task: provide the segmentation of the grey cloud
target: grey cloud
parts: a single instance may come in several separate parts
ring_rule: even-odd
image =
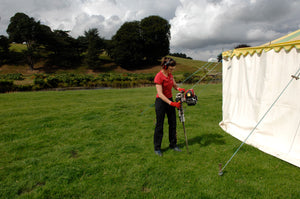
[[[219,46],[223,46],[222,49],[233,48],[235,44],[241,43],[245,43],[254,45],[258,45],[272,40],[299,28],[299,24],[298,20],[300,16],[298,9],[300,6],[300,2],[292,0],[284,3],[279,0],[270,1],[264,0],[250,0],[252,1],[236,0],[229,1],[221,0],[213,0],[203,1],[191,0],[183,2],[183,6],[177,8],[176,15],[171,21],[172,27],[172,48],[192,50],[198,53],[200,48],[207,54],[214,51],[213,48],[221,48]],[[192,6],[197,8],[200,12],[193,12]]]
[[[139,20],[151,15],[158,15],[168,20],[171,25],[171,51],[186,52],[188,56],[199,59],[205,60],[223,49],[232,48],[237,44],[242,43],[246,43],[250,45],[258,45],[274,39],[300,28],[300,11],[300,0],[287,0],[283,2],[282,0],[174,0],[103,0],[99,1],[91,0],[45,0],[41,1],[35,0],[0,0],[0,35],[6,35],[6,29],[9,23],[9,19],[17,12],[23,12],[29,16],[54,29],[71,30],[70,34],[75,38],[91,28],[98,28],[100,36],[109,39],[113,36],[123,23],[127,21]]]
[[[236,11],[237,15],[236,18],[243,22],[247,23],[256,22],[268,22],[276,20],[288,14],[289,8],[288,4],[283,4],[281,0],[280,2],[277,0],[273,0],[272,3],[267,3],[264,1],[258,1],[258,2],[254,4],[246,5],[241,9]]]
[[[90,16],[86,14],[80,14],[80,15],[76,17],[76,21],[71,32],[71,35],[75,37],[80,36],[78,35],[83,35],[83,32],[88,30],[92,28],[97,28],[100,36],[106,38],[106,39],[110,39],[112,35],[116,33],[116,32],[123,22],[122,21],[119,17],[114,15],[108,18],[103,17],[105,16],[99,15],[94,15]]]

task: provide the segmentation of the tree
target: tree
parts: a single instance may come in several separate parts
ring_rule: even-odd
[[[85,31],[85,39],[88,45],[87,52],[85,59],[85,60],[89,67],[95,68],[98,65],[99,61],[99,55],[103,50],[104,44],[103,39],[99,37],[98,30],[94,28],[92,29],[87,30],[89,31]]]
[[[234,49],[241,48],[252,47],[246,44],[240,44],[235,47],[234,48]]]
[[[144,46],[142,38],[140,32],[140,22],[136,21],[132,21],[134,22],[125,22],[120,28],[117,32],[112,38],[111,44],[111,48],[109,51],[110,54],[117,64],[122,65],[120,66],[129,69],[133,69],[140,65],[144,57],[143,50]]]
[[[86,52],[88,48],[88,42],[85,36],[80,36],[77,38],[78,48],[80,54]]]
[[[48,41],[46,47],[50,54],[48,57],[49,58],[48,63],[51,65],[56,65],[61,67],[70,68],[77,66],[81,63],[79,51],[79,45],[77,40],[69,36],[68,31],[59,30],[55,30],[51,35],[51,36]]]
[[[39,45],[38,42],[39,33],[41,32],[41,27],[40,22],[36,22],[33,18],[28,17],[26,14],[22,13],[16,13],[12,18],[11,16],[9,27],[8,25],[7,31],[10,40],[14,42],[21,43],[25,42],[27,46],[27,50],[25,53],[27,57],[30,68],[32,71],[34,68],[34,55],[36,52],[37,46]]]
[[[193,59],[191,57],[187,57],[187,55],[183,53],[170,53],[171,56],[179,57],[187,59]]]
[[[9,57],[9,39],[6,37],[2,35],[0,37],[0,66],[5,63],[6,63]]]
[[[51,42],[53,38],[53,33],[50,27],[49,27],[45,25],[40,25],[39,29],[39,33],[35,38],[37,43],[41,45],[46,46],[50,43],[51,43]]]
[[[150,16],[141,20],[141,34],[144,41],[144,54],[148,61],[150,62],[154,62],[158,59],[168,54],[169,54],[169,50],[170,30],[170,25],[167,20],[164,19],[158,16]]]
[[[221,53],[217,56],[218,62],[222,62],[223,57],[222,59],[222,53]]]
[[[114,58],[115,62],[125,68],[132,69],[137,68],[137,66],[146,63],[145,61],[152,63],[156,62],[157,60],[169,53],[170,26],[168,21],[158,16],[149,16],[151,17],[144,18],[141,22],[137,21],[129,22],[124,23],[113,37],[111,41],[106,42],[107,50],[108,54],[113,58]]]

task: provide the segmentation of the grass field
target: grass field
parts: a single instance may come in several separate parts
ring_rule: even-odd
[[[168,140],[167,125],[165,125],[165,133],[162,146],[164,157],[155,156],[153,149],[153,136],[155,115],[153,105],[155,94],[155,87],[129,89],[112,89],[96,90],[25,92],[4,94],[0,95],[1,124],[0,129],[0,198],[225,198],[300,198],[300,169],[276,158],[245,144],[227,167],[222,178],[218,174],[218,163],[224,165],[238,147],[241,142],[222,131],[218,124],[222,118],[222,94],[221,84],[214,84],[209,86],[201,85],[194,87],[199,99],[197,106],[191,107],[185,107],[186,127],[190,154],[187,154],[182,126],[178,120],[178,144],[184,150],[180,153],[168,149]],[[191,85],[184,85],[186,89]]]
[[[12,51],[18,52],[22,52],[23,50],[27,50],[27,46],[24,44],[11,43],[10,46],[9,50],[10,49]]]

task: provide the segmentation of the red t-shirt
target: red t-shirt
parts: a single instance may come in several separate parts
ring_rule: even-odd
[[[168,74],[168,77],[165,76],[162,72],[163,71],[161,71],[157,73],[154,79],[154,83],[157,84],[162,85],[162,91],[164,95],[168,98],[171,98],[172,96],[172,88],[174,84],[173,76],[172,74]],[[158,94],[156,95],[157,99],[159,97]]]

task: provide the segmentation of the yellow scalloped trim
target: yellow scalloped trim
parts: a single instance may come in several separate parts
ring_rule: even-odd
[[[278,52],[282,49],[286,49],[284,50],[289,51],[294,48],[299,49],[300,49],[300,40],[295,40],[297,41],[286,42],[273,44],[266,46],[267,45],[261,46],[244,48],[240,48],[232,50],[222,52],[222,54],[223,58],[227,58],[229,57],[231,58],[235,56],[238,57],[242,56],[246,56],[250,54],[251,56],[255,54],[255,53],[260,54],[264,51],[267,52],[271,50],[275,50],[273,51]]]

